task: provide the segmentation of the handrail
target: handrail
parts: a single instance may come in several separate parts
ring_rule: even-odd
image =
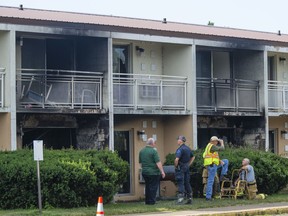
[[[123,108],[144,109],[142,108],[169,110],[187,110],[187,77],[173,76],[162,75],[144,74],[135,74],[117,73],[113,73],[114,103],[114,107],[119,108]],[[173,93],[176,97],[170,97]]]
[[[288,94],[288,82],[286,81],[282,81],[268,80],[268,109],[271,114],[271,112],[276,113],[287,113],[288,111],[288,98],[287,100]]]
[[[29,109],[38,108],[65,108],[74,109],[81,108],[79,109],[92,108],[102,108],[102,85],[103,73],[101,72],[82,71],[62,70],[40,69],[26,69],[17,69],[17,89],[18,107],[23,108],[29,107]]]
[[[187,77],[181,76],[176,76],[166,75],[162,75],[146,74],[141,74],[125,73],[113,73],[113,78],[118,75],[119,76],[130,76],[135,78],[138,77],[153,77],[157,78],[157,77],[162,79],[165,78],[178,79],[182,79],[187,80]],[[116,77],[114,78],[118,78],[120,77]]]
[[[60,73],[59,72],[68,73],[72,73],[89,74],[94,75],[98,74],[99,75],[103,75],[103,72],[98,72],[88,71],[84,71],[68,70],[64,70],[48,69],[33,69],[23,68],[19,68],[15,70],[20,71],[25,71],[23,72],[28,71],[35,72],[39,73],[39,71],[50,72],[56,72]]]
[[[241,83],[239,82],[245,83],[258,84],[261,82],[257,80],[253,80],[237,79],[233,79],[217,78],[209,78],[197,77],[197,82],[204,82],[202,81],[210,82],[223,81],[224,83],[228,83],[228,81],[231,83]]]
[[[197,106],[198,110],[203,111],[236,111],[240,111],[259,112],[260,109],[259,104],[259,95],[260,81],[256,80],[233,79],[213,78],[209,78],[197,77],[197,94],[199,94],[197,97]],[[205,94],[205,97],[202,95]]]

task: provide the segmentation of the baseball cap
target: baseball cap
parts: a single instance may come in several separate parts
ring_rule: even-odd
[[[177,138],[177,140],[183,140],[181,141],[186,142],[186,140],[185,136],[181,135],[180,134]]]
[[[219,141],[218,137],[216,136],[212,136],[210,139],[210,141]]]

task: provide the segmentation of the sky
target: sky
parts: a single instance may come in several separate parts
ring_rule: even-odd
[[[21,3],[24,8],[30,8],[67,11],[105,15],[109,15],[148,19],[159,20],[166,18],[168,22],[171,21],[194,24],[207,25],[209,21],[214,23],[215,26],[253,30],[277,33],[280,29],[281,33],[288,34],[288,0],[276,0],[272,1],[264,0],[177,0],[90,0],[4,0],[0,0],[0,6],[13,6],[18,7]]]

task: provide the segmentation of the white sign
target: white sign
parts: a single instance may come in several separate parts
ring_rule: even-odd
[[[43,161],[43,140],[34,140],[33,142],[34,156],[34,160],[37,161]]]

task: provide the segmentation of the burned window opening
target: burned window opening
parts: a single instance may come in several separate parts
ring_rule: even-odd
[[[198,116],[197,123],[198,121],[198,148],[205,148],[211,136],[217,136],[223,139],[227,146],[240,147],[248,146],[257,149],[265,150],[265,121],[264,117],[247,116],[245,117],[238,117],[228,116],[230,117],[216,116],[212,117],[206,116]]]
[[[33,140],[43,140],[43,141],[45,148],[50,149],[55,149],[72,148],[70,147],[76,148],[76,129],[74,128],[27,128],[22,130],[24,134],[22,139],[23,145],[23,147],[33,148]]]
[[[74,43],[72,40],[54,39],[47,39],[46,42],[47,69],[64,70],[74,70]]]
[[[21,47],[21,70],[18,71],[17,90],[17,98],[20,102],[17,108],[28,110],[40,108],[59,110],[63,108],[76,109],[102,109],[102,82],[104,72],[108,70],[108,62],[107,39],[102,38],[82,37],[68,37],[66,38],[45,38],[47,39],[24,38]]]

